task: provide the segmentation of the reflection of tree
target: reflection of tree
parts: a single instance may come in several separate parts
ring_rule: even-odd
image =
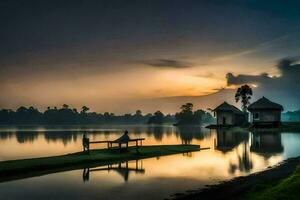
[[[158,141],[161,141],[165,132],[165,128],[162,126],[150,126],[152,127],[148,127],[148,133],[153,134],[155,139]]]
[[[247,141],[249,137],[249,134],[244,132],[236,132],[231,130],[221,129],[217,129],[217,131],[215,143],[215,149],[216,149],[225,153],[229,151],[230,151],[236,147],[241,143],[244,141]]]
[[[229,167],[229,173],[234,174],[238,168],[239,171],[245,172],[249,172],[253,167],[253,163],[252,161],[250,152],[248,148],[248,142],[245,141],[243,144],[243,150],[241,155],[240,156],[238,151],[236,151],[237,159],[237,164],[230,162]]]
[[[229,173],[233,174],[238,170],[244,172],[249,172],[253,167],[253,165],[248,147],[249,133],[245,132],[236,131],[225,129],[217,129],[217,132],[215,142],[215,149],[216,149],[226,154],[227,153],[232,150],[235,149],[237,160],[237,162],[230,161],[229,167],[228,172],[229,170]],[[240,154],[238,146],[242,143],[242,151]]]
[[[136,134],[141,134],[143,132],[142,127],[138,126],[134,126],[136,127],[133,127],[133,133]]]
[[[13,132],[8,132],[10,131],[6,132],[1,132],[0,137],[1,140],[5,140],[10,138],[13,137],[14,133],[13,135]]]
[[[91,172],[104,171],[109,171],[107,172],[114,171],[120,174],[123,178],[126,183],[128,181],[130,172],[134,172],[137,174],[143,174],[145,173],[145,169],[143,168],[143,164],[142,160],[135,160],[134,165],[135,166],[130,166],[129,161],[121,162],[120,162],[116,164],[110,164],[104,167],[94,168],[92,169],[88,168],[84,168],[83,173],[83,181],[89,181],[90,175]]]
[[[44,133],[44,136],[47,142],[53,142],[60,141],[65,145],[66,145],[72,141],[76,142],[77,140],[77,136],[79,133],[80,132],[66,131],[48,131]]]
[[[202,140],[204,139],[204,133],[200,126],[181,126],[177,128],[176,135],[179,136],[182,141],[182,144],[190,144],[193,139]]]
[[[16,134],[16,138],[18,142],[18,143],[22,143],[31,142],[31,143],[35,140],[36,140],[38,136],[38,132],[30,131],[31,132],[17,131]]]
[[[250,149],[252,153],[253,152],[263,155],[265,157],[267,157],[278,154],[283,152],[284,149],[282,143],[281,138],[281,134],[277,132],[255,132],[257,133],[252,133],[251,138],[251,145]]]
[[[157,141],[162,141],[163,136],[166,135],[171,135],[173,130],[171,126],[162,126],[157,125],[153,126],[148,126],[146,130],[146,134],[150,136],[152,136],[152,134]]]

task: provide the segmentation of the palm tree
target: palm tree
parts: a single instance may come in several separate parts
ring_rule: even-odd
[[[82,106],[82,111],[80,112],[85,114],[85,113],[89,110],[91,109],[86,106]]]
[[[240,99],[241,100],[242,106],[242,108],[243,112],[247,112],[247,108],[250,103],[251,95],[252,97],[253,93],[251,87],[246,84],[247,85],[243,85],[237,89],[237,91],[235,95],[235,99],[237,103]]]

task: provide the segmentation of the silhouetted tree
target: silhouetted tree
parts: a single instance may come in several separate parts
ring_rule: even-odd
[[[191,103],[187,103],[181,106],[181,112],[175,114],[175,115],[177,122],[178,125],[182,125],[193,124],[194,122],[193,108],[193,104]]]
[[[82,108],[81,113],[86,114],[87,112],[87,111],[91,110],[86,106],[82,106]]]
[[[62,108],[64,109],[68,109],[69,107],[69,105],[65,104],[63,104]]]
[[[181,106],[181,108],[182,112],[187,113],[188,113],[192,112],[193,108],[193,104],[191,103],[187,103]]]
[[[148,123],[149,124],[163,124],[164,122],[164,114],[160,111],[156,111],[153,116],[149,118]]]
[[[201,124],[203,120],[203,116],[204,116],[206,112],[202,110],[198,110],[194,112],[193,121],[195,124]]]
[[[247,85],[243,85],[237,89],[235,96],[235,99],[237,103],[240,99],[241,100],[242,108],[243,112],[247,112],[247,108],[250,103],[251,95],[252,97],[253,93],[251,87],[246,84]]]
[[[144,119],[143,121],[142,111],[141,110],[137,110],[133,117],[135,119],[133,119],[135,123],[143,123]]]
[[[123,123],[126,124],[147,123],[151,117],[155,116],[152,121],[159,124],[167,122],[168,123],[174,123],[174,115],[168,115],[164,116],[160,111],[155,114],[148,113],[147,115],[143,115],[141,110],[138,110],[133,114],[116,115],[112,113],[106,112],[102,114],[94,112],[86,112],[90,109],[84,105],[79,114],[76,108],[71,108],[66,104],[64,104],[61,109],[57,109],[57,107],[52,108],[48,106],[46,110],[42,113],[32,106],[28,108],[22,106],[15,111],[7,109],[0,109],[0,124],[105,124]]]
[[[203,123],[211,123],[213,120],[213,118],[210,113],[206,112],[202,110],[201,109],[194,112],[193,111],[193,105],[192,103],[188,103],[181,106],[181,112],[175,114],[175,117],[177,121],[177,125],[199,125]]]

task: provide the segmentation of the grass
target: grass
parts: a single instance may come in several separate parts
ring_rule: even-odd
[[[130,147],[126,153],[120,153],[113,150],[103,149],[92,150],[88,153],[80,152],[58,156],[37,158],[17,160],[5,161],[0,162],[0,182],[22,178],[36,176],[40,175],[81,168],[86,167],[100,166],[102,165],[111,164],[122,161],[133,160],[175,154],[194,151],[200,151],[200,145],[158,145],[154,146],[145,146],[139,147],[139,153],[137,153],[135,147]]]
[[[257,185],[242,198],[240,199],[259,200],[280,200],[284,199],[293,200],[299,199],[300,195],[300,166],[298,166],[298,167],[292,175],[276,183],[263,185]]]

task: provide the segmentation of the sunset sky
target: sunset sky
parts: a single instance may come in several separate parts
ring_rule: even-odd
[[[300,52],[300,4],[295,1],[260,1],[256,0],[242,1],[193,0],[183,1],[172,0],[102,1],[13,1],[0,1],[0,92],[0,107],[14,109],[21,105],[33,105],[43,110],[48,106],[60,106],[65,103],[78,108],[85,104],[95,111],[101,112],[108,111],[120,113],[131,112],[139,108],[150,112],[163,107],[154,105],[157,99],[172,97],[171,98],[209,95],[218,92],[224,88],[226,92],[240,84],[249,83],[258,88],[255,98],[262,94],[282,103],[289,110],[300,109],[299,94],[292,95],[300,90],[299,81],[296,75],[300,75],[299,65],[294,63],[293,72],[289,66],[282,68],[277,66],[278,60],[289,57],[297,60]],[[221,96],[213,100],[215,104],[224,101]],[[215,106],[206,104],[199,107]],[[172,112],[175,110],[169,109],[165,112]],[[294,87],[291,92],[290,84]],[[225,75],[232,72],[231,76]]]

